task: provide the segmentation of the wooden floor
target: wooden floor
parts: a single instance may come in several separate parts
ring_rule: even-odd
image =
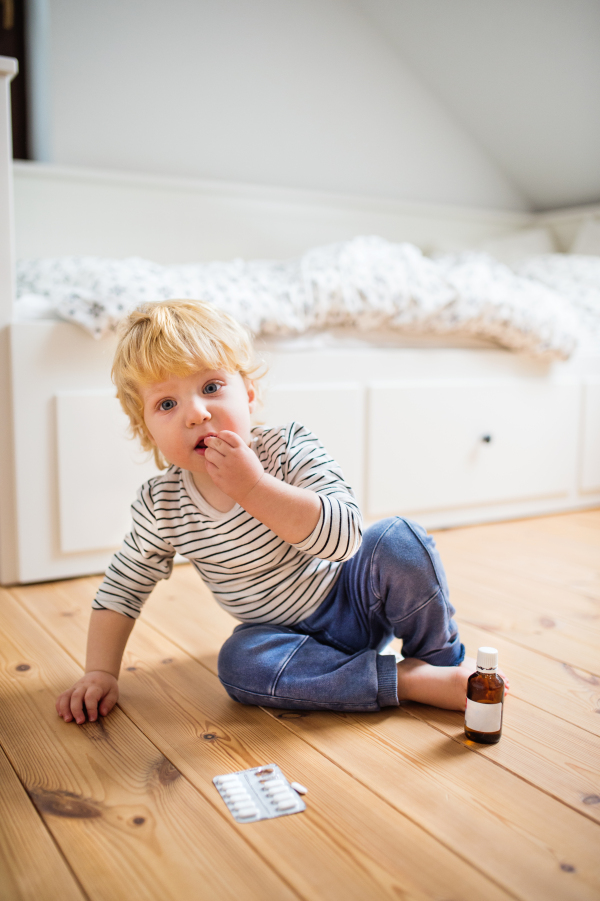
[[[464,741],[461,715],[414,704],[363,715],[275,712],[238,705],[228,698],[216,677],[216,653],[234,623],[213,601],[189,567],[178,567],[171,581],[158,586],[132,636],[124,664],[120,707],[99,724],[63,724],[54,711],[54,697],[81,673],[90,600],[98,577],[1,590],[0,617],[0,898],[127,901],[178,899],[373,899],[459,901],[509,899],[600,899],[600,511],[441,532],[436,536],[446,564],[463,637],[470,655],[481,644],[494,644],[511,682],[502,741],[494,747],[477,746]],[[212,784],[213,775],[272,762],[309,788],[305,813],[236,826]]]

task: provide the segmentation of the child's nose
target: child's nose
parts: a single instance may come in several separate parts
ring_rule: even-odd
[[[194,398],[188,405],[186,412],[186,422],[189,427],[199,424],[211,418],[210,413],[202,398]]]

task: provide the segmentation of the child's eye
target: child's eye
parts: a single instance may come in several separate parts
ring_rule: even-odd
[[[169,411],[175,407],[176,403],[173,399],[165,399],[159,404],[159,409],[163,411]]]
[[[204,389],[204,393],[209,394],[213,394],[217,393],[220,389],[220,384],[216,382],[212,382],[205,385]]]

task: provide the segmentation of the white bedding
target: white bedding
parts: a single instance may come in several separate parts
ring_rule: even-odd
[[[522,261],[510,268],[486,254],[474,252],[448,255],[431,260],[412,244],[394,244],[377,237],[359,237],[350,241],[317,248],[292,261],[240,261],[164,266],[140,259],[110,260],[89,257],[23,260],[17,264],[17,314],[19,318],[57,317],[78,323],[98,339],[112,331],[128,310],[142,302],[176,297],[206,300],[229,312],[259,337],[285,338],[339,329],[352,329],[354,334],[369,336],[379,332],[413,339],[428,335],[494,341],[508,348],[556,358],[567,358],[573,351],[583,330],[600,330],[600,258],[552,254]]]

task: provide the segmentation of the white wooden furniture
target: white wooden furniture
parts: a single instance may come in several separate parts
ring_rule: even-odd
[[[391,240],[410,240],[425,248],[441,243],[474,244],[535,223],[536,216],[422,206],[303,192],[65,169],[34,164],[14,165],[15,223],[11,214],[11,167],[8,152],[8,81],[15,66],[1,61],[0,224],[3,259],[0,284],[2,358],[0,377],[6,411],[1,436],[0,579],[4,584],[68,577],[102,570],[127,526],[129,505],[140,482],[155,470],[126,437],[127,423],[114,397],[109,375],[114,340],[95,341],[75,324],[53,321],[15,321],[12,309],[13,243],[19,256],[91,255],[124,257],[137,254],[163,263],[240,257],[287,257],[326,242],[373,232]],[[417,518],[428,527],[441,527],[593,506],[600,503],[600,355],[581,355],[564,364],[548,364],[496,348],[428,347],[336,349],[270,350],[265,421],[278,422],[296,418],[315,431],[343,467],[369,519],[397,513]],[[572,231],[577,212],[557,214],[556,236]]]
[[[13,187],[11,167],[12,147],[10,112],[10,82],[19,69],[15,60],[0,56],[0,396],[2,400],[2,422],[0,426],[0,582],[12,582],[18,580],[18,553],[16,539],[16,500],[14,488],[14,439],[12,426],[11,379],[9,348],[9,331],[13,313],[14,281],[14,252]]]

